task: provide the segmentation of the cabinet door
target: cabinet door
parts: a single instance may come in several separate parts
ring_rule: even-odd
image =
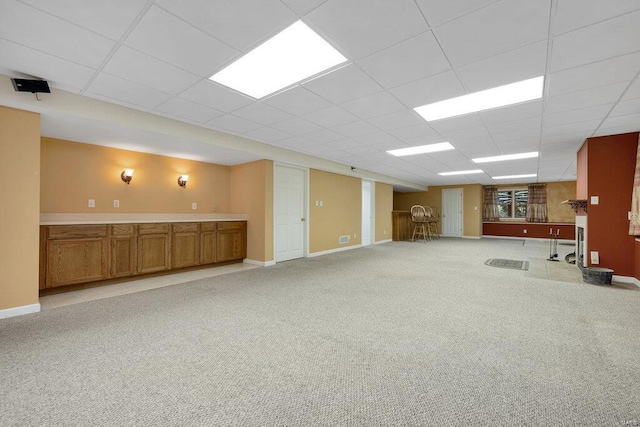
[[[216,231],[202,231],[200,234],[200,264],[208,264],[216,262]]]
[[[136,274],[137,253],[136,241],[135,236],[132,235],[128,236],[113,236],[111,240],[111,277],[122,277],[131,276]]]
[[[107,237],[102,237],[62,240],[51,240],[47,242],[46,251],[46,274],[45,287],[48,288],[100,280],[108,278],[107,257]]]
[[[137,272],[141,274],[155,272],[169,269],[171,264],[170,261],[170,234],[144,234],[138,236],[137,249]]]
[[[220,229],[220,226],[217,231],[216,248],[216,262],[242,259],[246,257],[246,223],[240,223],[244,225],[240,228],[235,228],[229,227]]]
[[[179,268],[198,265],[199,261],[198,232],[183,232],[181,233],[172,233],[172,245],[171,262],[172,268]]]

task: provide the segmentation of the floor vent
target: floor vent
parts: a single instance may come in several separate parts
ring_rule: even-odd
[[[349,242],[350,236],[348,235],[344,235],[339,237],[339,243],[341,244],[345,244]]]

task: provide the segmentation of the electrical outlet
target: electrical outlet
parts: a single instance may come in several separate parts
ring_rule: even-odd
[[[323,207],[323,201],[320,201],[320,207]]]
[[[524,229],[523,232],[525,234],[527,234],[527,229]]]
[[[316,199],[315,204],[316,207],[319,206],[319,201],[317,200]]]
[[[212,209],[213,209],[214,212],[216,212],[218,208],[217,205],[214,205]]]
[[[198,206],[196,202],[193,202],[192,204],[192,208],[193,210],[197,210]]]
[[[95,208],[95,199],[88,199],[88,207],[91,208]]]
[[[114,208],[118,208],[120,207],[119,200],[113,200],[113,206]]]

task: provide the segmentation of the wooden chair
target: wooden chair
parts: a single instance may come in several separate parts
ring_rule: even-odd
[[[416,238],[422,238],[426,244],[428,237],[428,222],[427,213],[425,207],[419,205],[415,205],[411,207],[411,214],[412,220],[414,224],[414,229],[411,241],[415,241]]]
[[[440,220],[440,213],[437,208],[429,207],[427,210],[427,230],[430,238],[439,239],[440,237],[439,229],[438,228]]]

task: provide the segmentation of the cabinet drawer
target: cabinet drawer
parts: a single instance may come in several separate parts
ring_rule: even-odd
[[[218,222],[217,225],[217,229],[220,230],[240,230],[245,228],[246,226],[246,222],[242,221],[227,221],[223,222]]]
[[[172,226],[172,230],[174,233],[183,232],[197,232],[198,230],[198,224],[196,223],[173,223]]]
[[[201,223],[201,231],[215,231],[216,229],[216,222],[205,222]]]
[[[169,223],[158,223],[156,224],[138,224],[138,234],[142,235],[151,234],[169,234]]]
[[[115,225],[112,225],[112,235],[115,236],[129,236],[134,234],[134,225],[132,224],[119,224]]]
[[[60,226],[48,226],[48,239],[61,239],[80,238],[103,237],[107,236],[107,225],[76,225],[72,226],[66,225]]]

